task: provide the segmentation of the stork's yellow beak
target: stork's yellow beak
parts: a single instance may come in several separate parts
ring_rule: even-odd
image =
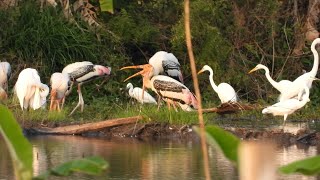
[[[142,69],[146,66],[144,65],[138,65],[134,66],[129,66],[123,67],[119,70],[130,69]]]
[[[125,82],[130,79],[143,73],[145,71],[143,70],[139,72],[138,72],[133,75],[132,75],[124,80],[123,82]]]
[[[252,69],[247,73],[249,74],[259,69],[256,67]]]
[[[198,75],[204,72],[206,70],[202,69],[197,73]]]

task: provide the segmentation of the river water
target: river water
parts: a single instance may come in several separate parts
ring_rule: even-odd
[[[159,139],[145,140],[139,140],[135,138],[114,138],[110,139],[94,138],[75,136],[34,136],[28,138],[33,146],[34,163],[33,163],[35,176],[49,168],[53,167],[69,160],[88,156],[97,155],[102,157],[109,162],[110,167],[102,176],[98,177],[77,174],[67,178],[49,178],[52,179],[109,179],[113,180],[130,179],[141,179],[145,180],[150,179],[184,179],[204,179],[203,164],[200,142],[197,140],[182,140],[178,139],[172,140],[163,140]],[[220,152],[209,146],[208,149],[210,161],[210,169],[212,179],[238,179],[237,170]],[[319,154],[320,148],[313,146],[294,145],[287,147],[277,146],[277,165],[286,164],[295,160],[301,159]],[[5,179],[11,180],[13,177],[12,167],[9,155],[2,139],[0,142],[0,180]],[[318,179],[315,177],[310,177],[299,175],[278,175],[277,179]]]

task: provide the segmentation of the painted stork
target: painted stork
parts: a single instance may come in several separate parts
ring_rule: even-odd
[[[161,75],[165,75],[177,80],[178,81],[182,83],[183,83],[183,77],[180,68],[180,63],[179,63],[177,58],[171,53],[170,53],[163,51],[159,51],[153,55],[149,60],[149,64],[152,65],[153,69],[153,73],[151,73],[149,74],[150,78],[149,76],[150,80],[152,76]]]
[[[74,83],[78,85],[78,89],[79,101],[77,105],[70,114],[71,116],[75,110],[80,106],[81,106],[81,112],[83,112],[84,102],[83,97],[81,91],[81,85],[85,83],[94,79],[110,75],[111,71],[111,68],[100,65],[95,65],[91,62],[85,61],[81,62],[76,62],[68,65],[63,69],[62,73],[64,74],[68,74],[69,78],[70,78],[71,82],[70,90],[66,92],[66,96],[67,95],[71,92],[72,86]]]
[[[251,73],[260,69],[266,70],[265,71],[265,75],[268,81],[270,82],[272,86],[280,92],[279,100],[281,99],[282,95],[286,93],[288,90],[288,86],[289,88],[292,84],[292,81],[286,80],[282,80],[278,82],[277,82],[271,78],[270,73],[268,67],[265,66],[261,64],[258,64],[257,66],[248,72],[249,73]]]
[[[5,99],[6,99],[8,95],[7,96],[8,90],[8,80],[11,74],[11,67],[9,63],[7,62],[0,62],[0,100]]]
[[[202,69],[197,73],[200,74],[205,71],[209,71],[209,77],[210,83],[213,89],[218,95],[218,96],[221,101],[221,103],[228,103],[237,102],[237,95],[233,87],[227,83],[221,83],[217,86],[213,80],[213,71],[210,66],[206,65],[204,65]]]
[[[14,89],[17,96],[22,110],[26,109],[29,107],[35,110],[40,108],[41,107],[45,106],[46,102],[46,98],[49,93],[49,87],[45,84],[41,83],[40,77],[35,69],[29,68],[22,70],[19,75]]]
[[[309,88],[306,86],[305,86],[303,91],[305,91],[305,94],[302,95],[302,99],[301,101],[297,99],[287,99],[279,102],[271,106],[264,108],[262,111],[263,114],[271,114],[274,116],[283,116],[284,118],[283,128],[285,125],[285,121],[286,123],[287,116],[293,113],[297,110],[303,107],[306,103],[310,101],[309,96]]]
[[[160,97],[168,103],[168,105],[169,109],[172,104],[175,108],[175,104],[182,104],[191,105],[196,109],[198,108],[198,104],[196,99],[192,93],[185,85],[178,81],[168,76],[160,75],[153,76],[150,80],[150,74],[153,74],[153,66],[149,64],[144,64],[146,65],[130,66],[129,66],[121,68],[121,70],[125,69],[134,68],[138,68],[143,69],[143,70],[131,76],[124,80],[125,81],[126,81],[138,75],[142,75],[143,77],[143,91],[141,92],[144,92],[145,88],[149,88],[156,93]]]
[[[70,86],[71,81],[70,80],[69,75],[65,73],[61,73],[55,72],[57,73],[52,74],[50,80],[51,87],[50,98],[51,99],[50,106],[50,111],[53,110],[57,110],[59,111],[64,108],[63,107],[65,99],[65,96]],[[61,106],[60,108],[60,104],[62,104]]]
[[[156,100],[148,93],[145,90],[144,95],[143,99],[142,97],[142,92],[143,90],[141,88],[137,87],[133,88],[133,87],[132,83],[128,83],[126,87],[129,91],[127,92],[129,92],[129,96],[135,99],[140,103],[146,103],[157,104]]]
[[[293,81],[291,85],[287,88],[288,90],[287,92],[280,97],[280,101],[293,98],[293,97],[298,96],[299,101],[300,100],[303,92],[304,92],[304,87],[306,84],[309,89],[312,87],[312,83],[315,78],[317,74],[319,63],[319,56],[317,51],[316,48],[315,48],[318,43],[320,43],[320,38],[317,38],[312,42],[311,47],[311,51],[313,52],[314,58],[314,63],[311,71],[303,74]]]

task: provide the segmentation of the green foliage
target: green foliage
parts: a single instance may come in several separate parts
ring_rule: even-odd
[[[100,6],[102,12],[106,11],[112,13],[114,12],[113,4],[113,0],[99,0]]]
[[[283,166],[279,168],[279,171],[284,174],[301,173],[305,175],[315,175],[320,173],[320,156],[313,156],[315,157],[308,158],[290,163],[290,164]]]
[[[93,156],[94,157],[90,157],[79,159],[73,160],[62,164],[54,168],[53,168],[47,172],[36,177],[33,179],[47,179],[49,175],[60,176],[69,176],[73,173],[76,172],[80,172],[85,174],[94,175],[96,176],[101,174],[104,170],[108,168],[108,163],[103,159],[102,158]]]
[[[21,129],[19,125],[15,120],[12,113],[9,110],[9,109],[2,105],[0,105],[0,132],[4,139],[6,143],[12,159],[15,173],[15,175],[17,179],[26,180],[30,180],[32,177],[32,173],[33,171],[32,166],[33,156],[32,152],[31,145],[23,135]]]

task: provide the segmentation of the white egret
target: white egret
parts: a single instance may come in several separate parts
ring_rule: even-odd
[[[144,94],[144,98],[142,98],[142,92],[143,90],[141,88],[137,87],[133,88],[133,87],[132,83],[128,83],[126,87],[129,91],[128,92],[130,97],[134,98],[135,99],[140,103],[146,103],[157,104],[156,100],[147,92],[145,90]]]
[[[310,101],[309,96],[309,89],[306,85],[303,90],[306,93],[302,95],[302,100],[294,99],[287,99],[279,102],[271,106],[264,108],[262,111],[263,114],[271,114],[274,116],[282,116],[284,117],[284,121],[283,126],[285,125],[286,120],[288,116],[297,110],[303,107],[306,103]]]
[[[81,91],[81,85],[84,83],[100,77],[109,76],[111,73],[111,68],[100,65],[95,65],[91,62],[85,61],[81,62],[76,62],[68,65],[63,69],[62,73],[64,74],[68,74],[69,77],[72,82],[71,84],[70,91],[67,91],[66,95],[68,95],[71,91],[73,83],[75,83],[78,85],[78,89],[79,101],[77,105],[72,111],[70,114],[71,116],[80,105],[81,107],[81,113],[83,110],[84,106],[84,102]]]
[[[217,86],[213,80],[213,71],[210,66],[206,65],[197,73],[200,74],[205,71],[209,71],[209,77],[210,83],[213,89],[218,95],[218,96],[221,101],[221,103],[236,102],[238,101],[237,95],[233,87],[227,83],[221,83]]]
[[[29,107],[35,110],[45,105],[46,101],[46,98],[49,93],[49,87],[41,82],[40,77],[35,69],[29,68],[28,68],[21,71],[18,77],[18,79],[15,85],[15,92],[19,100],[20,104],[22,110],[26,109]]]
[[[320,44],[320,38],[316,38],[312,43],[311,46],[311,50],[313,53],[314,59],[314,63],[311,71],[303,74],[293,81],[291,85],[286,89],[288,89],[287,92],[281,95],[280,100],[281,101],[288,99],[290,99],[296,96],[298,96],[299,101],[300,100],[305,84],[309,89],[312,87],[312,83],[317,74],[319,63],[319,56],[317,51],[315,48],[315,47],[319,42]]]
[[[184,104],[191,105],[196,109],[198,108],[198,103],[194,95],[193,94],[185,85],[178,81],[168,76],[161,75],[153,76],[150,80],[150,74],[153,74],[153,66],[149,64],[144,64],[146,65],[130,66],[121,68],[121,70],[125,69],[134,68],[138,68],[143,69],[143,70],[127,78],[125,81],[129,80],[131,78],[141,74],[143,77],[143,88],[141,89],[149,88],[156,93],[168,103],[169,109],[172,104],[175,108],[175,104],[178,103]]]

